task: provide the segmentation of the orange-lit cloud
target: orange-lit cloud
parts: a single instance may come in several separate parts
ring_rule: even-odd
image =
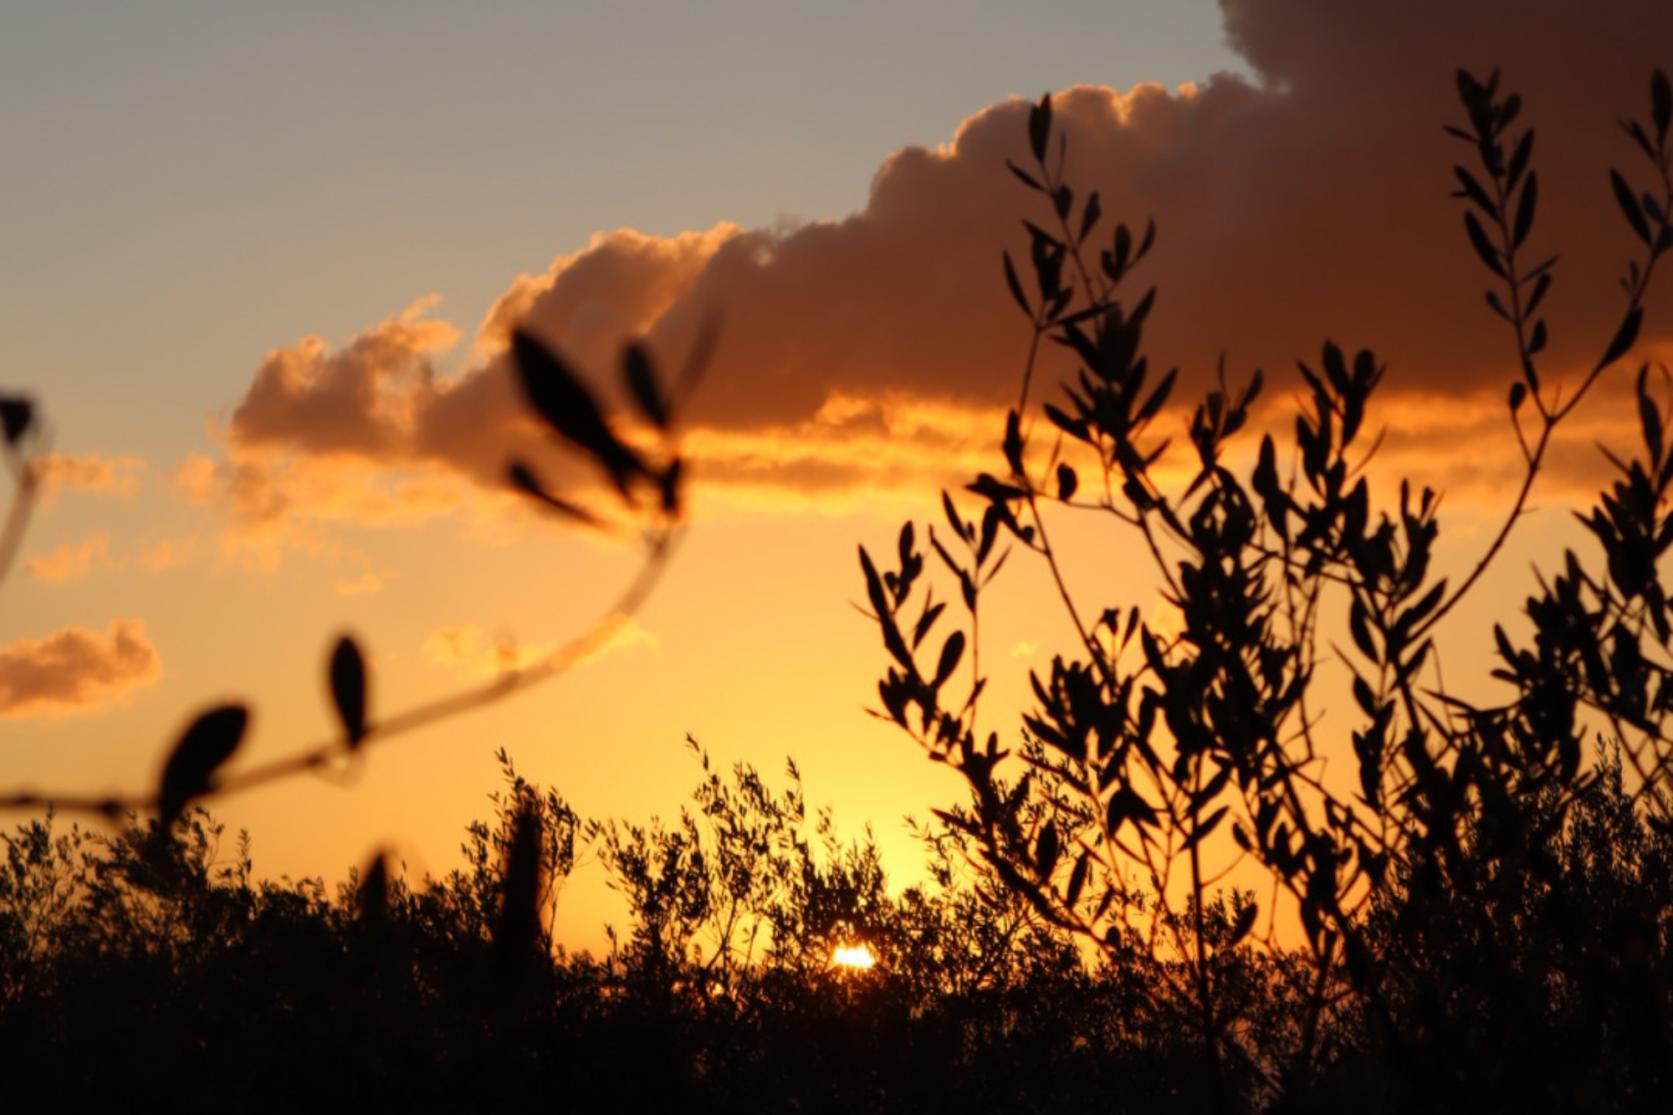
[[[568,355],[588,365],[599,366],[613,358],[622,338],[648,331],[685,297],[720,248],[743,232],[737,225],[722,223],[709,230],[683,232],[672,237],[657,237],[626,228],[594,235],[586,250],[558,257],[542,275],[521,274],[490,309],[478,331],[477,351],[490,357],[504,349],[517,325],[533,319],[562,341]]]
[[[1551,298],[1547,381],[1571,379],[1607,341],[1620,301],[1613,280],[1635,247],[1608,194],[1606,168],[1636,164],[1615,120],[1644,109],[1648,73],[1673,35],[1673,5],[1610,0],[1603,5],[1411,2],[1393,7],[1308,0],[1223,0],[1228,36],[1259,76],[1215,75],[1189,88],[1073,86],[1053,98],[1075,185],[1100,190],[1106,221],[1157,219],[1159,242],[1131,289],[1160,288],[1147,346],[1155,365],[1182,367],[1181,401],[1205,388],[1223,352],[1235,377],[1263,365],[1277,393],[1287,390],[1296,358],[1313,360],[1323,339],[1373,348],[1390,366],[1383,393],[1394,401],[1386,455],[1449,484],[1500,487],[1492,460],[1516,461],[1500,398],[1515,368],[1503,326],[1481,306],[1487,279],[1463,238],[1450,165],[1471,153],[1440,129],[1456,118],[1453,68],[1501,66],[1539,131],[1540,217],[1527,251],[1562,254]],[[877,169],[865,207],[845,219],[750,231],[729,224],[667,238],[619,229],[511,284],[477,330],[474,365],[456,377],[439,376],[431,361],[460,331],[425,316],[427,300],[334,349],[310,337],[265,359],[225,431],[227,457],[196,482],[252,525],[351,517],[404,521],[391,505],[410,500],[414,517],[441,512],[470,496],[441,476],[499,489],[508,457],[548,451],[521,407],[503,350],[515,323],[552,340],[599,383],[613,382],[617,346],[639,332],[673,366],[710,314],[721,321],[721,346],[690,416],[689,450],[709,488],[751,503],[827,506],[945,483],[991,462],[997,415],[1014,396],[1029,333],[1000,281],[1000,250],[1027,255],[1020,217],[1052,218],[1003,168],[1006,157],[1026,162],[1026,101],[1012,100],[975,112],[941,148],[902,148]],[[1667,341],[1665,295],[1653,300],[1644,345]],[[1552,466],[1596,475],[1596,455],[1563,448]],[[1063,354],[1048,353],[1037,398],[1048,396]],[[1485,449],[1466,458],[1454,452],[1462,439]]]
[[[113,564],[109,549],[109,537],[105,534],[94,534],[77,544],[63,543],[47,554],[29,557],[25,561],[25,567],[32,576],[41,581],[60,583],[78,580],[88,575],[95,567],[108,568]]]
[[[435,463],[383,464],[366,458],[337,453],[284,452],[268,448],[249,449],[231,441],[228,458],[219,460],[206,454],[190,454],[170,478],[175,491],[193,504],[216,507],[228,514],[230,528],[219,535],[219,559],[259,572],[275,569],[288,551],[333,558],[342,557],[343,545],[333,537],[332,528],[339,525],[392,526],[415,524],[459,508],[477,487],[459,474]]]
[[[62,491],[80,491],[127,497],[137,492],[146,464],[142,459],[130,456],[108,457],[96,453],[78,454],[48,453],[35,460],[33,467],[43,502],[50,502]]]
[[[397,575],[387,571],[382,572],[369,570],[353,577],[339,578],[334,584],[335,591],[341,595],[350,596],[380,592]]]
[[[136,687],[160,678],[162,669],[160,657],[139,619],[116,619],[105,633],[81,627],[66,628],[38,640],[21,639],[0,648],[0,716],[49,715],[93,711],[121,698]]]
[[[537,665],[551,656],[560,646],[555,642],[521,643],[507,635],[492,635],[473,623],[443,627],[431,632],[424,641],[421,649],[425,658],[435,665],[462,671],[474,677],[485,678]],[[620,625],[608,640],[575,662],[575,666],[585,665],[608,653],[636,646],[657,647],[659,638],[632,619]]]
[[[231,419],[230,433],[236,444],[251,448],[272,447],[318,454],[342,453],[378,457],[398,452],[411,437],[423,409],[430,404],[436,390],[429,356],[452,346],[459,339],[455,327],[423,316],[436,299],[432,295],[359,335],[348,347],[333,353],[317,335],[269,353]]]
[[[142,545],[137,560],[141,568],[153,572],[159,572],[186,564],[196,552],[197,542],[196,537],[186,536],[175,538],[163,538]]]

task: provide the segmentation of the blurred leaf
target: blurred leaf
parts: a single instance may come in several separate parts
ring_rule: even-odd
[[[0,396],[0,430],[8,446],[15,448],[34,423],[34,404],[29,398],[18,396]]]
[[[1006,282],[1012,296],[1016,303],[1031,320],[1034,318],[1034,312],[1028,301],[1008,252],[1004,252],[1002,256]]]
[[[1042,879],[1048,879],[1056,865],[1060,852],[1059,838],[1055,825],[1048,821],[1043,824],[1036,844],[1035,859],[1035,866],[1038,876]]]
[[[1096,225],[1101,215],[1101,205],[1098,191],[1094,191],[1088,196],[1083,213],[1080,229],[1080,237],[1083,241]]]
[[[954,631],[948,637],[943,646],[938,663],[936,672],[931,688],[939,688],[952,674],[962,657],[965,645],[965,634],[961,631]]]
[[[1029,188],[1044,193],[1044,187],[1030,174],[1008,158],[1004,161],[1008,169]]]
[[[1642,319],[1642,306],[1634,305],[1627,313],[1600,361],[1600,366],[1607,366],[1630,350],[1638,335]]]
[[[1528,174],[1518,205],[1512,237],[1512,247],[1519,247],[1525,240],[1531,228],[1537,202],[1537,172]]]
[[[1524,309],[1525,316],[1531,316],[1535,311],[1549,289],[1552,280],[1552,276],[1548,269],[1536,269],[1538,273],[1533,290]],[[1556,261],[1554,257],[1541,267],[1547,268]],[[1531,276],[1523,276],[1525,281]]]
[[[1146,230],[1142,238],[1136,254],[1135,259],[1140,259],[1147,255],[1155,243],[1157,227],[1153,218],[1147,220]]]
[[[1662,457],[1663,445],[1663,432],[1660,412],[1648,392],[1646,386],[1648,366],[1641,368],[1638,378],[1636,394],[1640,415],[1642,436],[1649,452],[1652,466],[1659,465]]]
[[[945,602],[937,602],[927,606],[914,627],[911,646],[914,650],[918,648],[946,607]]]
[[[598,518],[581,506],[553,495],[545,489],[538,477],[524,461],[512,461],[508,468],[508,478],[513,486],[545,505],[549,510],[592,526],[603,526]]]
[[[1089,853],[1084,849],[1077,858],[1069,879],[1065,893],[1065,905],[1072,909],[1077,905],[1088,876],[1090,861]]]
[[[1223,820],[1228,811],[1229,806],[1220,806],[1199,822],[1187,835],[1180,847],[1181,852],[1187,851],[1209,837]]]
[[[1619,172],[1612,169],[1610,173],[1611,185],[1618,204],[1624,216],[1636,235],[1647,244],[1651,241],[1650,229],[1641,210],[1631,187]]]
[[[1078,478],[1073,468],[1066,464],[1060,463],[1057,468],[1056,473],[1059,499],[1065,501],[1072,499],[1078,487]]]
[[[159,829],[166,835],[193,799],[211,791],[213,773],[232,756],[241,743],[249,722],[249,709],[243,704],[228,704],[215,707],[199,715],[180,736],[166,761],[161,777],[157,798],[160,816]]]
[[[1497,207],[1476,178],[1463,166],[1455,165],[1453,169],[1461,187],[1455,196],[1465,197],[1485,212],[1492,219],[1497,219],[1499,214]]]
[[[1350,632],[1357,647],[1367,659],[1373,662],[1379,662],[1380,658],[1371,634],[1368,611],[1360,597],[1356,596],[1350,608]]]
[[[1061,185],[1055,192],[1052,197],[1054,210],[1059,219],[1066,221],[1073,204],[1073,190],[1066,185]]]
[[[949,525],[959,537],[969,541],[972,536],[972,529],[960,516],[948,492],[944,489],[941,494],[943,509]]]
[[[640,344],[635,341],[624,348],[622,368],[623,377],[631,395],[642,414],[660,430],[666,431],[671,423],[669,409],[648,355]]]
[[[1503,276],[1505,272],[1498,250],[1492,243],[1474,213],[1466,212],[1464,218],[1467,234],[1472,246],[1485,266],[1496,274]]]
[[[631,498],[629,479],[649,473],[636,453],[619,441],[609,429],[591,393],[559,358],[525,331],[519,330],[513,334],[513,352],[525,396],[533,407],[557,433],[591,455],[609,474],[615,486],[624,498]]]
[[[676,518],[682,515],[685,466],[683,458],[674,457],[656,480],[660,493],[660,505],[662,510],[669,515]]]
[[[1652,120],[1657,130],[1658,140],[1665,141],[1668,135],[1670,125],[1673,121],[1673,91],[1667,73],[1658,67],[1652,75],[1651,99],[1652,103]]]
[[[1049,93],[1044,95],[1038,103],[1030,109],[1028,124],[1030,146],[1036,161],[1044,162],[1051,129],[1052,115],[1051,97]]]
[[[1025,447],[1020,429],[1020,414],[1013,408],[1007,415],[1005,434],[1001,446],[1002,452],[1014,475],[1019,476],[1025,475],[1022,458]]]
[[[1531,156],[1535,132],[1531,129],[1524,133],[1513,151],[1509,164],[1507,175],[1507,189],[1514,189],[1526,169]]]
[[[350,751],[357,750],[365,735],[367,727],[367,671],[362,653],[352,637],[344,635],[337,642],[329,659],[328,680],[332,699]]]

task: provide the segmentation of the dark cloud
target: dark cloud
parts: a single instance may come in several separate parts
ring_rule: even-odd
[[[1252,65],[1257,81],[1219,74],[1190,89],[1073,87],[1054,97],[1075,184],[1101,190],[1104,212],[1138,226],[1153,215],[1161,229],[1157,249],[1134,282],[1161,288],[1148,347],[1157,363],[1182,366],[1187,392],[1203,387],[1222,353],[1238,375],[1261,364],[1283,385],[1295,358],[1312,358],[1324,338],[1375,349],[1389,365],[1388,393],[1496,400],[1510,372],[1504,327],[1483,308],[1484,276],[1463,238],[1450,165],[1471,153],[1440,127],[1456,119],[1453,69],[1499,65],[1537,128],[1542,217],[1527,250],[1563,257],[1550,300],[1552,375],[1571,374],[1604,346],[1621,301],[1613,280],[1635,247],[1608,194],[1607,168],[1635,158],[1615,121],[1645,104],[1648,74],[1673,44],[1673,6],[1662,2],[1345,4],[1323,0],[1224,0],[1228,39]],[[456,379],[437,378],[427,360],[451,331],[412,312],[377,326],[337,353],[312,338],[267,359],[227,429],[229,452],[246,469],[258,452],[357,457],[388,466],[437,466],[498,485],[507,456],[538,445],[509,377],[502,344],[517,321],[547,337],[603,382],[622,339],[642,332],[673,363],[707,315],[720,317],[723,342],[692,417],[707,433],[712,475],[773,481],[819,488],[896,479],[906,468],[863,468],[870,432],[819,420],[833,398],[977,411],[1012,399],[1028,334],[1000,281],[1000,250],[1024,248],[1020,216],[1046,216],[1002,164],[1025,156],[1026,102],[1010,101],[976,112],[941,149],[903,148],[877,170],[866,206],[848,218],[785,229],[741,230],[730,225],[665,239],[622,230],[513,283],[480,329],[477,366]],[[919,437],[963,438],[967,422],[954,418]],[[1667,339],[1657,295],[1645,346]]]

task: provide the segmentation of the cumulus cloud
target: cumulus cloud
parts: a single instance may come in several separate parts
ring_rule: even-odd
[[[37,640],[21,639],[0,648],[0,716],[50,715],[93,711],[125,696],[136,687],[156,680],[163,674],[160,657],[139,619],[116,619],[105,633],[82,627],[69,627]]]
[[[1161,288],[1147,346],[1156,364],[1181,366],[1184,397],[1206,386],[1222,352],[1237,375],[1263,365],[1281,390],[1296,358],[1312,359],[1327,335],[1347,347],[1371,346],[1391,366],[1384,393],[1416,401],[1390,443],[1440,479],[1470,480],[1432,450],[1462,435],[1427,426],[1444,397],[1515,463],[1500,399],[1511,372],[1503,327],[1482,308],[1483,275],[1462,236],[1450,165],[1470,153],[1440,129],[1455,118],[1454,67],[1501,65],[1537,127],[1542,216],[1528,249],[1562,256],[1550,299],[1549,378],[1580,369],[1606,342],[1620,304],[1613,280],[1635,247],[1608,195],[1606,169],[1634,158],[1614,121],[1645,103],[1648,73],[1673,35],[1673,6],[1636,0],[1597,3],[1418,0],[1395,6],[1312,0],[1222,0],[1228,40],[1251,63],[1255,81],[1221,73],[1187,88],[1074,86],[1053,98],[1077,185],[1101,190],[1103,212],[1136,224],[1157,219],[1159,244],[1136,281]],[[902,148],[878,168],[865,207],[845,219],[754,231],[727,224],[666,238],[619,229],[511,284],[477,330],[474,363],[460,376],[438,376],[431,361],[460,331],[426,316],[427,300],[335,349],[312,337],[268,355],[225,430],[228,460],[197,466],[196,485],[255,524],[340,515],[401,522],[401,502],[436,514],[467,496],[447,476],[499,488],[508,456],[542,453],[540,434],[522,411],[503,350],[508,331],[519,322],[555,343],[602,383],[610,378],[618,343],[641,332],[673,363],[711,313],[722,321],[722,344],[692,413],[691,453],[711,487],[772,499],[777,492],[823,501],[964,475],[971,460],[985,466],[998,428],[988,417],[1012,399],[1029,334],[1000,281],[999,252],[1026,246],[1019,220],[1035,202],[1003,168],[1005,158],[1025,159],[1026,101],[1012,100],[975,112],[941,148]],[[1656,297],[1644,346],[1668,341]]]
[[[318,454],[347,453],[380,457],[396,452],[409,438],[419,414],[429,405],[437,388],[428,356],[451,347],[459,339],[455,327],[423,317],[436,298],[431,295],[355,338],[347,348],[331,353],[322,339],[314,335],[267,355],[231,420],[231,434],[240,445],[255,449],[270,446]]]
[[[67,543],[61,544],[47,554],[25,559],[25,567],[32,576],[41,581],[60,583],[77,580],[88,575],[95,567],[109,568],[113,565],[109,549],[109,537],[105,534],[94,534],[75,544]]]
[[[137,492],[146,464],[144,460],[131,456],[106,456],[95,453],[79,454],[47,453],[36,459],[32,465],[43,502],[51,502],[61,491],[81,491],[128,497]]]

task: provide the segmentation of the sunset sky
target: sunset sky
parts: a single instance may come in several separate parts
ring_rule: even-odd
[[[1535,241],[1563,259],[1550,304],[1553,368],[1575,368],[1606,339],[1631,238],[1607,194],[1607,167],[1638,168],[1615,120],[1642,111],[1651,66],[1673,62],[1673,7],[1662,2],[1341,4],[1327,0],[1127,0],[1104,3],[379,3],[337,4],[17,3],[0,12],[0,135],[6,166],[0,222],[0,385],[35,395],[53,432],[46,487],[0,614],[0,785],[89,793],[146,788],[179,726],[209,700],[247,699],[257,708],[246,764],[328,734],[323,658],[338,633],[354,631],[374,661],[374,716],[492,675],[501,640],[535,652],[581,630],[635,569],[635,551],[540,519],[501,489],[505,458],[535,445],[507,375],[508,331],[522,323],[604,377],[623,338],[643,334],[672,366],[705,315],[721,323],[717,358],[691,415],[694,527],[656,596],[617,646],[539,690],[380,748],[350,784],[301,779],[214,804],[231,829],[250,828],[258,872],[336,878],[382,845],[422,873],[452,868],[464,824],[486,814],[498,747],[589,817],[674,815],[698,775],[683,736],[778,777],[788,754],[849,834],[870,823],[903,881],[918,869],[899,819],[956,799],[958,781],[866,714],[884,654],[863,615],[855,546],[888,547],[903,517],[939,518],[936,491],[990,468],[1029,334],[1005,295],[998,253],[1019,246],[1031,200],[1002,164],[1025,153],[1026,103],[1053,90],[1075,181],[1101,189],[1107,214],[1162,230],[1145,278],[1161,289],[1149,347],[1155,362],[1181,365],[1184,399],[1206,386],[1221,352],[1237,377],[1264,366],[1281,415],[1298,358],[1313,360],[1325,336],[1386,359],[1384,476],[1405,470],[1447,491],[1446,559],[1468,560],[1519,474],[1502,400],[1511,372],[1452,198],[1454,68],[1502,66],[1538,130],[1543,204]],[[1485,676],[1491,620],[1514,613],[1537,560],[1576,542],[1566,507],[1605,475],[1593,445],[1631,428],[1617,381],[1579,414],[1489,592],[1448,621],[1449,668]],[[983,629],[992,727],[1014,733],[1029,668],[1044,666],[1066,632],[1040,569],[1016,562]],[[1146,560],[1121,533],[1065,522],[1071,572],[1096,604],[1155,606]],[[584,871],[561,915],[560,938],[595,948],[611,905]],[[1634,361],[1666,358],[1672,300],[1658,290]]]

